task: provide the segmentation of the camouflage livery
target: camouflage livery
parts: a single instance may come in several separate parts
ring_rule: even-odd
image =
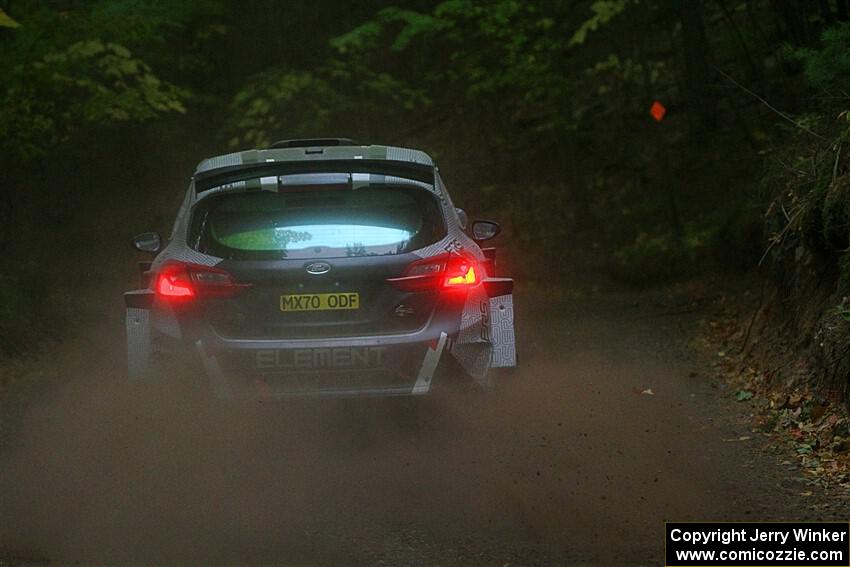
[[[376,145],[307,145],[243,151],[205,159],[198,164],[180,208],[168,242],[151,263],[147,287],[126,293],[127,319],[128,372],[130,379],[143,379],[150,371],[154,336],[165,338],[193,347],[216,395],[225,398],[233,396],[233,389],[228,386],[230,378],[217,359],[232,345],[216,336],[187,336],[186,326],[167,302],[159,301],[154,290],[154,277],[167,263],[180,262],[212,267],[221,266],[225,259],[198,251],[187,242],[193,211],[198,204],[214,195],[261,191],[285,191],[287,179],[297,179],[300,171],[338,171],[348,175],[354,189],[359,185],[384,185],[417,187],[431,192],[439,203],[445,221],[446,235],[438,241],[410,253],[419,258],[427,258],[448,253],[464,253],[484,262],[488,261],[478,244],[469,236],[431,157],[419,150]],[[429,392],[435,370],[443,357],[453,356],[467,374],[482,384],[487,384],[490,368],[515,366],[516,361],[511,280],[487,274],[482,284],[468,290],[461,312],[440,317],[432,316],[427,326],[415,332],[396,335],[379,333],[372,336],[252,340],[249,347],[257,349],[312,351],[317,349],[388,347],[422,344],[421,364],[410,383],[388,387],[321,387],[304,389],[300,394],[343,395],[417,395]],[[233,180],[230,175],[245,178]]]

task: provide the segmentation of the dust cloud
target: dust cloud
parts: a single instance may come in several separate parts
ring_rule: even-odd
[[[734,484],[727,448],[695,427],[694,387],[684,378],[688,361],[658,357],[658,344],[670,344],[668,334],[647,335],[637,322],[622,321],[620,307],[601,311],[565,306],[554,316],[527,312],[521,349],[523,369],[504,378],[495,392],[462,391],[419,399],[223,403],[199,400],[174,384],[156,388],[129,387],[123,379],[123,337],[112,325],[65,343],[13,384],[4,402],[3,445],[0,454],[0,548],[13,559],[92,563],[299,564],[529,564],[649,561],[660,552],[660,522],[667,518],[719,519],[728,513]],[[635,397],[634,386],[652,386],[658,395]]]

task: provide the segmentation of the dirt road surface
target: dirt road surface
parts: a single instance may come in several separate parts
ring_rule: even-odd
[[[120,310],[46,353],[37,363],[23,366],[3,396],[0,438],[0,565],[22,562],[376,565],[658,565],[662,561],[663,521],[816,519],[847,518],[847,506],[833,499],[829,513],[812,509],[815,502],[830,502],[830,495],[801,496],[801,475],[751,433],[740,407],[688,345],[699,313],[684,300],[659,293],[586,294],[551,303],[532,293],[519,303],[522,369],[503,380],[497,392],[444,399],[419,408],[420,422],[408,419],[409,400],[360,403],[323,402],[218,406],[128,389],[121,381],[123,358]]]

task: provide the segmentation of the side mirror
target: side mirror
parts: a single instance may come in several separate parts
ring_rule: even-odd
[[[469,224],[468,216],[464,209],[460,208],[455,208],[456,213],[460,223],[462,229],[465,230]]]
[[[140,251],[150,253],[157,253],[161,247],[161,236],[156,232],[147,232],[136,236],[132,240],[133,247]]]
[[[472,222],[472,236],[477,241],[482,241],[492,239],[500,233],[501,229],[499,224],[493,221],[481,220]]]

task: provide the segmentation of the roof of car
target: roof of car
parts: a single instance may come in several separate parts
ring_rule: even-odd
[[[421,150],[381,145],[351,145],[338,143],[340,139],[323,139],[315,141],[318,145],[308,145],[311,140],[289,140],[276,143],[275,146],[284,145],[288,147],[273,147],[266,149],[252,149],[206,158],[198,164],[195,174],[203,173],[218,169],[244,165],[281,162],[302,162],[332,160],[340,161],[351,160],[381,160],[423,165],[433,167],[434,163],[431,157]]]

